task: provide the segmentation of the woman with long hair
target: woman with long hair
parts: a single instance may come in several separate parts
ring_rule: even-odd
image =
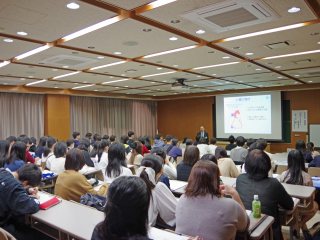
[[[183,158],[183,159],[177,166],[177,180],[184,181],[188,181],[189,176],[192,168],[195,163],[200,159],[200,152],[197,146],[188,146],[185,151]]]
[[[17,142],[13,144],[10,151],[10,155],[6,162],[4,166],[4,168],[7,168],[12,172],[16,171],[25,164],[25,157],[26,149],[26,145],[22,142],[17,141]]]
[[[134,141],[131,145],[132,151],[127,155],[128,163],[137,167],[139,167],[143,158],[142,151],[143,146],[141,142],[139,141]]]
[[[9,151],[10,143],[8,141],[4,140],[0,140],[0,168],[2,168],[7,161],[9,157]]]

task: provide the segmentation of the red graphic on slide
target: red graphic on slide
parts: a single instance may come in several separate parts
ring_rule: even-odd
[[[231,128],[234,129],[241,129],[242,127],[242,122],[241,117],[240,110],[236,109],[238,110],[236,110],[232,113],[231,114]]]

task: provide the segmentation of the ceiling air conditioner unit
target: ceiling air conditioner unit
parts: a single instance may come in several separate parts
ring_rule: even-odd
[[[208,28],[214,32],[217,33],[228,31],[241,28],[272,21],[279,17],[275,11],[262,0],[228,0],[197,9],[186,13],[181,16],[185,18],[198,25]]]

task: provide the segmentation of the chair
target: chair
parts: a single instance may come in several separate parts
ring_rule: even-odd
[[[12,236],[12,235],[2,228],[0,228],[0,240],[16,240],[16,238]]]
[[[308,170],[308,174],[312,177],[316,176],[320,176],[320,167],[309,167]]]
[[[283,172],[287,170],[287,166],[281,165],[276,165],[275,169],[275,173],[277,174],[281,174]]]

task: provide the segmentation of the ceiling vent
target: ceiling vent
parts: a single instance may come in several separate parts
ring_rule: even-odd
[[[276,49],[285,48],[290,46],[294,46],[293,45],[290,41],[284,41],[282,42],[278,42],[265,45],[266,48],[271,49]]]
[[[188,12],[181,16],[201,26],[207,27],[213,31],[213,32],[218,33],[232,30],[272,21],[278,18],[278,16],[264,1],[260,0],[227,0],[229,1],[220,2],[216,4],[209,5],[205,7]]]
[[[48,65],[61,66],[69,66],[70,68],[75,67],[81,67],[86,66],[97,62],[99,62],[95,59],[85,57],[66,55],[57,55],[43,60],[41,62]]]
[[[294,62],[294,63],[299,65],[303,64],[307,64],[311,63],[311,59],[302,59],[304,60],[299,60]]]

